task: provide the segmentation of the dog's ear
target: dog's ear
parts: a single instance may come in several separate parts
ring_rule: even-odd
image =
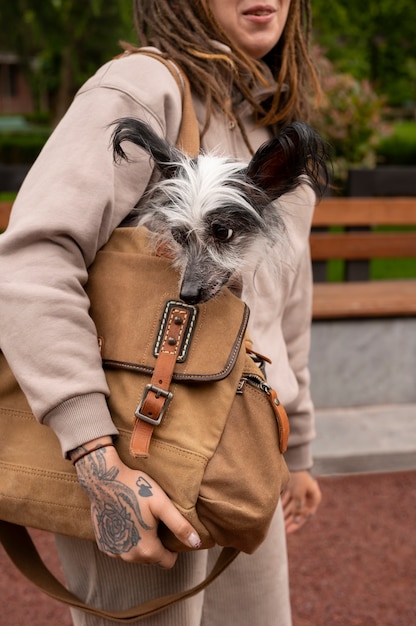
[[[148,124],[136,119],[127,117],[119,119],[112,123],[117,126],[112,135],[113,154],[115,160],[120,159],[129,160],[121,145],[125,141],[131,142],[147,151],[164,177],[171,178],[175,176],[182,160],[183,156],[181,152],[168,144],[165,140],[158,136]]]
[[[295,122],[282,130],[277,137],[264,144],[257,150],[248,166],[246,174],[247,179],[261,189],[273,200],[286,193],[292,191],[302,182],[308,183],[314,190],[318,197],[321,197],[328,183],[329,175],[328,167],[329,153],[327,145],[319,134],[310,126],[303,122]]]

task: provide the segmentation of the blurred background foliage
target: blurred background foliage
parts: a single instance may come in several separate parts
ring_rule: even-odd
[[[62,117],[79,86],[104,62],[119,52],[118,39],[133,36],[131,2],[127,0],[82,0],[13,0],[13,2],[1,2],[0,7],[0,50],[17,52],[22,63],[31,88],[36,110],[50,112],[55,123]]]
[[[315,110],[312,121],[314,125],[329,142],[332,148],[333,154],[334,178],[336,186],[341,189],[345,187],[348,169],[355,166],[370,168],[376,166],[378,157],[377,152],[383,139],[392,135],[392,124],[387,123],[383,116],[386,104],[386,99],[376,93],[368,79],[358,79],[349,73],[337,71],[334,64],[327,58],[319,47],[315,47],[313,53],[315,63],[319,70],[321,82],[325,96],[324,101],[319,108]]]
[[[314,31],[314,56],[319,68],[326,98],[320,109],[316,109],[312,121],[333,145],[336,179],[342,189],[349,167],[372,167],[378,164],[416,164],[416,3],[405,0],[331,0],[312,0]],[[80,85],[102,64],[120,52],[119,40],[136,41],[132,20],[131,0],[83,0],[14,0],[0,3],[0,52],[17,52],[31,90],[35,112],[27,117],[27,133],[14,129],[0,130],[0,161],[32,160],[50,130],[63,115]],[[24,134],[30,137],[25,148]]]
[[[351,73],[357,80],[366,79],[372,84],[376,91],[385,95],[390,106],[397,107],[415,106],[416,97],[416,39],[415,35],[416,13],[416,3],[405,0],[351,0],[347,2],[333,0],[330,5],[325,0],[312,0],[315,38],[326,51],[328,57],[336,66],[340,72]]]
[[[314,55],[319,68],[326,99],[321,108],[315,112],[313,122],[333,146],[334,156],[335,181],[342,192],[345,188],[348,169],[355,167],[373,167],[377,165],[416,165],[416,39],[415,35],[416,3],[410,3],[405,0],[351,0],[347,3],[336,0],[329,5],[325,0],[312,0],[315,48]]]

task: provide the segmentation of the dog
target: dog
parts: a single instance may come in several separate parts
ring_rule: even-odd
[[[160,172],[161,179],[151,186],[137,208],[138,226],[143,225],[156,234],[157,245],[164,248],[180,273],[180,299],[189,304],[203,303],[216,296],[222,288],[247,268],[254,271],[267,253],[280,244],[284,249],[285,225],[277,199],[303,183],[311,186],[319,199],[328,183],[328,148],[320,135],[306,123],[294,122],[283,129],[279,135],[261,146],[248,164],[208,153],[191,158],[156,134],[145,122],[132,118],[122,118],[114,122],[115,128],[112,135],[114,161],[130,160],[122,146],[123,142],[131,142],[147,152]]]

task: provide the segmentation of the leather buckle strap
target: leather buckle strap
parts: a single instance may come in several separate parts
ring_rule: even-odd
[[[154,352],[157,358],[150,384],[146,385],[140,402],[135,411],[136,419],[130,443],[130,451],[133,456],[147,457],[149,453],[149,447],[154,428],[160,424],[174,395],[169,390],[175,366],[178,361],[183,362],[186,358],[195,324],[197,313],[197,308],[178,301],[170,300],[166,303],[157,337]]]
[[[170,402],[173,397],[172,393],[161,388],[155,385],[149,384],[145,388],[141,401],[138,406],[135,412],[136,417],[155,426],[159,425],[168,406]],[[149,392],[154,392],[156,399],[163,398],[164,402],[162,406],[157,413],[159,413],[157,417],[153,418],[147,415],[142,412],[142,408],[147,398]]]

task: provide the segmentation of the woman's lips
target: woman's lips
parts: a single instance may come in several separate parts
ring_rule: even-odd
[[[271,20],[276,12],[274,8],[268,5],[254,5],[248,9],[243,12],[244,17],[256,22],[266,22]]]

